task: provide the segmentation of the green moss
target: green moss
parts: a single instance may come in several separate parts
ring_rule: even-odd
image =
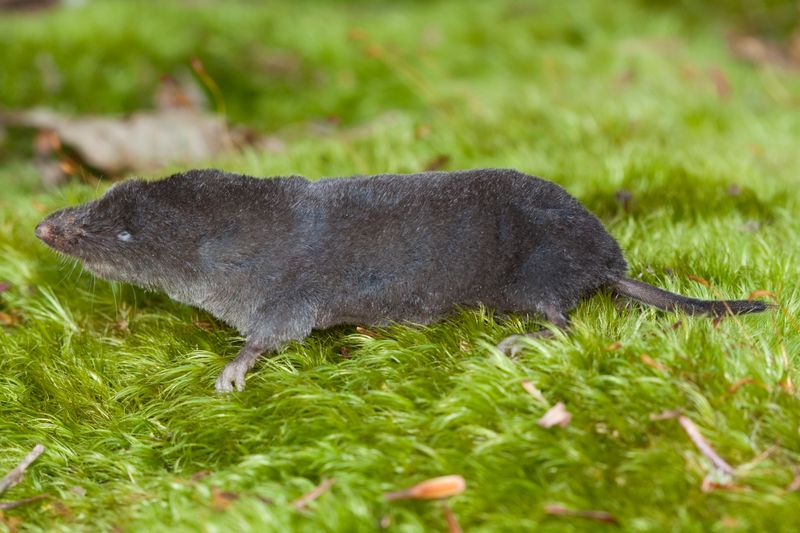
[[[0,296],[0,310],[21,321],[0,328],[0,473],[10,468],[38,441],[49,449],[4,500],[48,492],[53,500],[5,512],[31,530],[173,530],[374,531],[384,515],[400,531],[444,530],[444,518],[437,502],[383,502],[382,493],[434,476],[458,472],[466,477],[469,489],[450,503],[466,530],[594,531],[600,524],[545,514],[546,504],[610,511],[629,530],[798,530],[798,494],[785,492],[800,458],[800,403],[788,383],[798,383],[797,203],[800,78],[795,73],[745,64],[730,55],[724,41],[729,18],[714,7],[698,25],[698,6],[678,13],[644,3],[580,3],[452,2],[253,3],[106,2],[0,19],[0,99],[7,108],[44,105],[71,112],[125,113],[148,106],[160,76],[187,70],[190,58],[198,56],[222,90],[229,118],[269,133],[297,122],[337,118],[343,126],[329,135],[293,134],[284,153],[247,152],[210,162],[227,169],[260,175],[299,173],[310,177],[419,170],[443,154],[446,168],[510,166],[560,182],[598,214],[624,247],[633,274],[671,290],[699,297],[745,297],[756,288],[775,291],[781,308],[770,313],[721,322],[666,314],[599,294],[574,310],[570,334],[534,342],[514,360],[492,349],[504,337],[536,326],[517,317],[499,319],[489,309],[463,310],[447,321],[425,328],[395,324],[370,337],[347,326],[317,333],[257,365],[243,394],[215,396],[212,381],[242,343],[235,333],[201,312],[137,289],[98,281],[37,243],[31,231],[44,212],[96,196],[96,187],[74,182],[56,191],[43,190],[25,152],[31,137],[13,137],[0,151],[0,279],[12,286]],[[700,490],[710,466],[674,420],[652,421],[650,414],[681,407],[726,461],[742,466],[735,480],[744,490]],[[562,400],[575,417],[567,428],[542,429],[536,423],[545,411],[520,385],[528,378],[554,403]],[[292,509],[290,502],[330,476],[338,482],[303,514]],[[215,488],[238,494],[225,511],[212,506]],[[721,96],[709,72],[721,69],[731,88]],[[627,211],[614,195],[623,188],[633,194]],[[691,280],[689,274],[706,278],[710,288]],[[357,136],[346,128],[365,126]]]

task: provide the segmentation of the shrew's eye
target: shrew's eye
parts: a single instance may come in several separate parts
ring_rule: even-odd
[[[131,240],[132,239],[132,235],[127,231],[122,231],[117,234],[117,238],[122,241],[127,242]]]

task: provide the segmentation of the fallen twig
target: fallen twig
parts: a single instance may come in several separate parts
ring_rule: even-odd
[[[305,508],[310,503],[330,489],[335,483],[335,479],[332,478],[324,480],[316,487],[296,500],[292,502],[292,506],[299,511]]]
[[[728,474],[734,474],[734,468],[721,458],[704,438],[695,424],[687,416],[679,415],[678,420],[682,427],[698,449],[712,462],[717,469]]]
[[[5,476],[0,482],[0,494],[17,484],[23,479],[25,472],[30,465],[45,451],[45,447],[38,443],[23,459],[20,463]]]

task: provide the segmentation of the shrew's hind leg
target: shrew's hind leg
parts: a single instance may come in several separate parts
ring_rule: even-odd
[[[502,340],[496,347],[505,354],[512,357],[516,356],[523,346],[522,339],[529,338],[547,338],[553,336],[553,331],[543,328],[537,331],[520,335],[512,335]],[[559,310],[554,307],[549,306],[544,309],[544,315],[547,320],[558,328],[564,330],[568,328],[569,324],[565,315]]]

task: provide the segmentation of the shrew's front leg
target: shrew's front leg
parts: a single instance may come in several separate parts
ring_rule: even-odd
[[[258,359],[264,352],[277,348],[264,343],[258,342],[248,338],[236,358],[225,367],[218,377],[215,383],[215,388],[217,392],[222,393],[232,392],[235,386],[236,390],[241,391],[245,389],[245,377],[247,372],[252,369]]]
[[[313,324],[310,316],[303,316],[288,320],[286,314],[280,322],[281,326],[279,331],[273,328],[266,327],[249,335],[244,345],[234,360],[227,365],[220,374],[215,383],[216,391],[222,393],[231,392],[235,389],[241,392],[245,387],[245,380],[247,372],[253,368],[260,356],[266,352],[276,351],[287,342],[294,340],[303,340],[311,331]],[[264,324],[276,324],[278,320],[265,320]]]

